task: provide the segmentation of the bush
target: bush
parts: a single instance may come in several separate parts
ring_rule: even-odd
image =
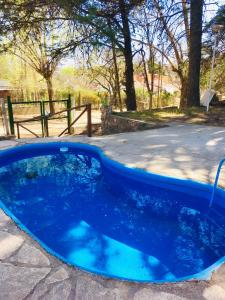
[[[92,90],[86,89],[78,89],[80,90],[76,90],[73,96],[75,97],[76,105],[81,105],[89,103],[93,104],[95,107],[99,107],[101,100],[101,99],[98,94],[98,93]]]
[[[101,100],[97,92],[94,91],[89,89],[80,89],[80,88],[76,90],[71,88],[64,88],[66,89],[57,90],[55,91],[54,96],[55,99],[67,99],[69,94],[71,95],[71,97],[75,99],[76,106],[77,106],[89,103],[93,104],[94,107],[98,108],[100,104]]]

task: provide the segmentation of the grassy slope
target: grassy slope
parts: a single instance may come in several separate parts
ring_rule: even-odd
[[[164,122],[177,121],[189,123],[200,124],[205,124],[217,126],[225,126],[225,107],[211,107],[209,112],[207,113],[205,108],[201,107],[202,108],[191,108],[183,110],[179,110],[174,108],[170,109],[162,110],[158,109],[158,110],[138,112],[131,112],[115,113],[118,115],[134,119],[141,120],[148,122]]]

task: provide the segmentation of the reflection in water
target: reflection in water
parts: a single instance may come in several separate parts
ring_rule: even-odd
[[[89,155],[75,153],[60,153],[20,160],[4,167],[0,168],[0,199],[7,207],[26,227],[49,247],[71,263],[94,272],[128,279],[141,280],[171,280],[197,273],[209,266],[225,254],[224,237],[225,239],[224,218],[221,222],[212,215],[207,215],[200,209],[202,200],[197,196],[190,199],[187,194],[171,191],[138,181],[127,177],[103,166],[98,159]]]

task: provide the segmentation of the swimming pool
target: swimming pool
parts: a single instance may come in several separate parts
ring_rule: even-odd
[[[128,168],[106,157],[100,149],[89,145],[74,143],[57,142],[24,145],[0,152],[0,207],[24,230],[42,245],[47,251],[68,263],[87,271],[110,277],[145,282],[171,282],[192,279],[208,279],[210,275],[225,259],[225,191],[217,189],[213,206],[210,210],[209,204],[212,187],[206,184],[160,176],[135,169]]]

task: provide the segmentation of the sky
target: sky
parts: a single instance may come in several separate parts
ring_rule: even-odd
[[[215,16],[216,12],[217,12],[218,6],[219,5],[220,6],[225,5],[225,0],[219,0],[215,1],[210,1],[212,2],[216,2],[217,4],[217,5],[215,4],[208,5],[206,15],[206,19],[207,21],[211,19]]]

